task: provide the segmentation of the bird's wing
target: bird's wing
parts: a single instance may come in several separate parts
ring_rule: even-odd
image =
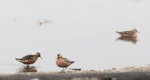
[[[22,60],[28,60],[33,59],[34,55],[27,55],[23,57]]]
[[[63,58],[64,61],[68,63],[74,63],[74,61],[70,61],[69,59],[65,58]]]
[[[131,31],[124,31],[123,34],[133,35],[133,32]]]

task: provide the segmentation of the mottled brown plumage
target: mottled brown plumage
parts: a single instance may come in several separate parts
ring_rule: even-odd
[[[119,32],[117,31],[115,32],[122,36],[125,37],[136,37],[137,35],[137,31],[138,33],[137,29],[133,28],[135,29],[133,29],[129,31],[123,31]]]
[[[56,64],[57,66],[62,68],[66,68],[72,64],[75,62],[73,61],[68,60],[70,59],[64,58],[63,58],[61,54],[58,54],[57,57]]]
[[[21,58],[15,58],[16,60],[24,64],[27,64],[28,67],[29,65],[35,63],[39,56],[40,58],[41,56],[39,52],[38,52],[36,53],[34,54],[36,55],[27,55]]]

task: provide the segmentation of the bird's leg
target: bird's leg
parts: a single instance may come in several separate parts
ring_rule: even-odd
[[[29,64],[27,64],[27,67],[29,67]]]
[[[65,68],[62,68],[61,72],[64,73],[65,72]]]
[[[64,68],[62,68],[62,72],[64,72]]]
[[[68,69],[66,68],[68,67],[64,68],[64,70]]]
[[[68,68],[62,68],[62,71],[60,72],[65,73],[65,70]]]

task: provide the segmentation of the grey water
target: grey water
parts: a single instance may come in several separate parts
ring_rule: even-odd
[[[62,0],[57,0],[53,1],[45,0],[25,0],[21,1],[15,0],[13,2],[6,0],[4,1],[0,1],[0,7],[1,11],[0,20],[0,50],[1,54],[0,65],[0,73],[18,73],[25,65],[15,60],[15,58],[20,58],[26,55],[35,53],[40,52],[43,59],[39,59],[31,66],[35,66],[37,70],[34,71],[41,72],[59,71],[62,69],[55,65],[57,54],[62,54],[62,56],[76,62],[68,68],[80,68],[83,70],[101,70],[113,68],[120,68],[130,66],[141,66],[150,64],[150,52],[150,40],[149,36],[150,16],[150,1],[148,0]],[[116,40],[120,36],[114,32],[117,31],[130,30],[135,27],[140,33],[138,33],[137,41],[136,42],[121,40]],[[37,22],[44,19],[48,20],[50,22],[40,25]]]

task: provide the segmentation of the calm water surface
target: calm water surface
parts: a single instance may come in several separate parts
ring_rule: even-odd
[[[46,3],[40,0],[36,3],[30,3],[30,1],[27,1],[28,7],[21,2],[8,3],[9,4],[16,4],[21,3],[18,5],[12,6],[12,9],[17,8],[11,15],[7,9],[8,13],[0,15],[0,51],[1,49],[0,72],[3,73],[17,73],[23,70],[24,65],[14,59],[19,58],[25,55],[29,54],[33,54],[37,52],[40,52],[43,59],[38,59],[36,63],[32,65],[37,69],[35,71],[41,72],[58,71],[62,68],[57,67],[55,63],[58,52],[65,57],[76,62],[69,67],[72,68],[80,68],[84,70],[100,70],[112,68],[118,68],[130,66],[141,66],[150,64],[150,48],[149,28],[150,24],[149,22],[150,20],[150,1],[148,0],[99,0],[83,0],[71,1],[69,0],[61,1],[61,4],[56,1],[52,1],[46,0]],[[137,28],[140,33],[138,33],[137,42],[119,40],[115,40],[120,36],[114,32],[116,31],[129,30],[133,28]],[[42,19],[46,19],[51,21],[50,22],[39,26],[36,22]],[[22,12],[18,13],[20,8],[28,8],[24,10],[27,12],[25,13]],[[43,5],[43,8],[39,7],[39,4]],[[19,8],[16,6],[21,6]],[[36,8],[38,6],[39,10]],[[47,11],[47,6],[49,8]],[[34,2],[35,0],[31,1]]]

